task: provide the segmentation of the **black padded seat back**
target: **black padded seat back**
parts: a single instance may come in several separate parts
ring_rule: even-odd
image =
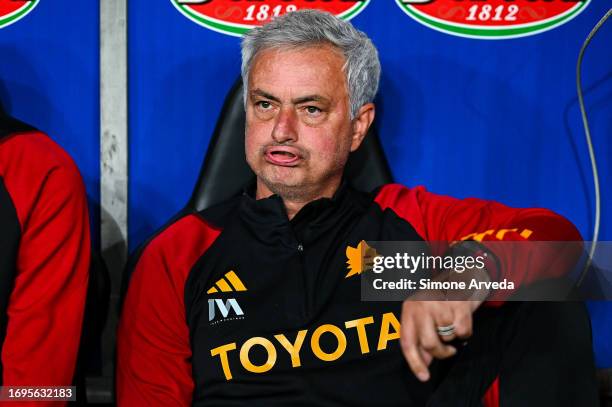
[[[196,186],[188,205],[188,209],[202,210],[221,202],[236,194],[255,177],[246,161],[244,148],[245,114],[243,103],[243,89],[242,82],[240,78],[234,85],[227,96],[210,143]],[[370,191],[382,185],[393,181],[392,175],[377,134],[372,125],[361,147],[350,155],[345,172],[348,181],[356,188],[363,191]]]

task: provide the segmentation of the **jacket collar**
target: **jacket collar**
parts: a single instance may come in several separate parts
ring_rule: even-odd
[[[360,194],[343,179],[339,187],[331,198],[320,198],[308,203],[289,221],[282,198],[275,194],[267,198],[256,200],[254,197],[255,185],[249,185],[243,193],[240,212],[242,217],[247,223],[257,227],[262,235],[273,229],[277,232],[286,231],[293,231],[297,240],[305,242],[315,240],[323,233],[334,227],[338,219],[342,217],[347,211],[353,210],[359,199],[353,199]]]

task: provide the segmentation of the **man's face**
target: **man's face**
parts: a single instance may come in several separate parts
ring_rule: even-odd
[[[287,199],[306,200],[332,194],[340,181],[349,152],[357,148],[361,141],[354,138],[354,127],[350,120],[349,99],[345,75],[342,69],[345,60],[341,53],[329,45],[291,50],[265,50],[257,54],[253,62],[249,78],[246,113],[246,131],[245,146],[247,161],[258,177],[258,195],[264,196],[275,193]]]

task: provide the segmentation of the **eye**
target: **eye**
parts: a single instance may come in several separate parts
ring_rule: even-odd
[[[267,110],[271,108],[272,106],[272,104],[270,102],[266,101],[259,101],[254,104],[260,109],[263,110]]]
[[[311,115],[317,115],[322,112],[321,109],[318,108],[314,106],[307,106],[305,109],[308,114]]]

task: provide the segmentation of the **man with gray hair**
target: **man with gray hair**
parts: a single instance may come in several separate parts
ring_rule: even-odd
[[[360,278],[346,269],[346,248],[363,248],[363,241],[461,241],[462,252],[484,253],[491,259],[479,278],[508,275],[521,284],[529,282],[551,258],[525,266],[515,259],[530,253],[491,253],[485,244],[487,240],[580,240],[580,235],[569,221],[545,209],[514,209],[495,202],[474,199],[460,200],[394,184],[385,185],[372,192],[355,191],[342,176],[349,154],[358,149],[375,117],[374,101],[381,71],[376,49],[366,34],[329,14],[311,10],[288,13],[246,34],[242,44],[242,73],[246,114],[245,147],[246,159],[256,176],[256,183],[236,197],[201,212],[184,213],[147,243],[136,263],[123,309],[118,338],[117,400],[120,406],[338,405],[345,406],[458,406],[495,405],[499,400],[511,406],[596,405],[588,321],[582,306],[563,304],[563,312],[550,312],[553,306],[510,303],[495,307],[484,306],[482,299],[467,301],[422,300],[362,302]],[[573,352],[561,361],[555,359],[560,346],[572,347]],[[556,265],[574,262],[574,251],[556,258]],[[529,376],[550,384],[536,388]],[[559,271],[552,266],[544,272],[553,275]]]

